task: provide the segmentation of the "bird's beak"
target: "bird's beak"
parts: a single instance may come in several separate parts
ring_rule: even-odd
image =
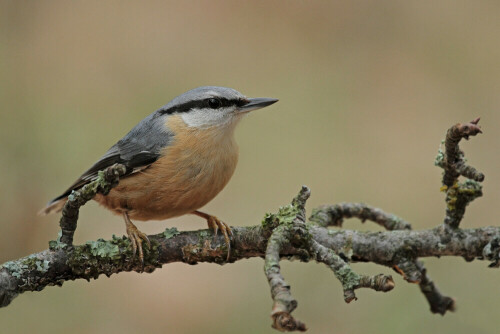
[[[269,98],[248,98],[247,101],[249,102],[237,108],[237,113],[244,113],[252,111],[258,109],[260,109],[273,104],[277,102],[278,100],[279,99]]]

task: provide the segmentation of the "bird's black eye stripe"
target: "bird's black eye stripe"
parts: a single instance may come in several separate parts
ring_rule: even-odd
[[[230,100],[225,98],[215,97],[214,98],[210,98],[206,100],[207,105],[211,108],[213,109],[224,108],[237,105],[239,100]]]
[[[215,109],[228,107],[233,106],[241,106],[249,102],[244,100],[238,99],[230,100],[225,98],[217,97],[213,97],[211,98],[189,101],[182,104],[171,107],[167,109],[161,109],[157,111],[161,114],[166,114],[183,113],[188,112],[193,109],[202,109],[206,108]]]
[[[246,99],[242,99],[244,98],[240,99],[239,99],[235,101],[235,104],[239,107],[241,107],[249,103],[250,101]]]
[[[208,106],[213,109],[216,109],[221,107],[222,105],[222,103],[220,99],[216,98],[212,98],[208,99]]]

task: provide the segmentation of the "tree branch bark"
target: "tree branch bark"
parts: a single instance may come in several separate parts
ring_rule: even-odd
[[[191,264],[202,262],[225,264],[252,257],[264,258],[266,276],[270,285],[274,304],[271,314],[274,328],[283,331],[306,330],[305,324],[293,318],[291,313],[297,306],[297,302],[290,293],[290,287],[281,275],[279,261],[283,259],[298,259],[305,262],[313,260],[327,265],[341,283],[346,303],[355,300],[354,290],[363,287],[385,292],[394,289],[394,282],[391,276],[382,274],[370,276],[355,273],[348,264],[352,262],[370,262],[394,269],[409,282],[418,283],[421,291],[428,300],[432,312],[443,314],[447,311],[453,311],[455,306],[453,299],[442,295],[427,275],[426,270],[418,259],[425,257],[459,256],[468,261],[476,259],[490,261],[490,267],[499,267],[500,241],[500,227],[487,227],[472,229],[459,229],[458,224],[462,218],[467,204],[479,195],[481,189],[478,178],[458,184],[457,179],[459,174],[480,175],[476,170],[471,174],[472,167],[463,168],[463,153],[458,148],[458,137],[477,134],[477,129],[471,132],[469,126],[457,125],[458,129],[446,137],[454,143],[446,143],[446,152],[440,151],[435,163],[450,175],[443,177],[447,204],[446,216],[443,223],[432,229],[417,231],[412,231],[409,223],[393,215],[361,203],[344,203],[315,208],[310,219],[306,220],[305,204],[310,194],[309,189],[304,186],[290,204],[280,208],[276,214],[267,214],[259,225],[244,227],[233,227],[232,252],[227,260],[227,246],[222,235],[214,235],[211,230],[180,232],[175,228],[167,229],[162,233],[148,236],[151,242],[151,249],[144,249],[144,267],[132,254],[132,247],[127,237],[114,237],[110,240],[101,239],[73,247],[72,243],[79,207],[99,193],[106,193],[117,183],[124,170],[122,166],[118,165],[100,173],[98,179],[78,192],[73,192],[61,219],[62,233],[57,241],[51,241],[49,249],[15,260],[4,263],[0,268],[0,307],[6,307],[18,295],[27,291],[40,291],[47,286],[60,286],[67,280],[98,278],[102,274],[109,276],[123,271],[152,272],[166,264],[176,262]],[[373,221],[387,229],[382,232],[362,232],[351,230],[334,230],[328,227],[341,227],[343,219],[352,217]],[[450,159],[446,154],[454,154],[456,158]],[[469,182],[475,182],[472,191]],[[477,127],[477,119],[471,123]]]

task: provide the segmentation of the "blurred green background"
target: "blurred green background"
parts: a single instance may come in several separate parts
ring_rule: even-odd
[[[258,224],[264,215],[287,203],[304,183],[313,189],[308,210],[320,204],[360,200],[406,218],[417,229],[431,228],[442,222],[445,196],[439,192],[441,171],[432,165],[440,142],[449,126],[481,116],[484,134],[462,145],[470,162],[485,173],[484,196],[469,207],[463,227],[476,227],[499,224],[494,208],[500,203],[500,113],[500,4],[496,1],[349,1],[213,1],[199,2],[63,1],[35,2],[0,1],[0,248],[0,263],[45,249],[58,232],[58,216],[39,217],[35,214],[50,199],[59,194],[137,122],[175,96],[200,85],[230,86],[251,97],[264,96],[280,98],[278,105],[253,113],[242,122],[236,134],[240,147],[240,163],[233,178],[224,191],[204,209],[235,226]],[[124,273],[90,282],[78,281],[19,296],[9,307],[0,310],[1,333],[274,333],[270,326],[271,299],[261,259],[252,259],[225,266],[171,264],[151,274]],[[283,261],[283,273],[300,305],[294,314],[308,325],[310,333],[496,333],[500,295],[498,270],[487,269],[487,262],[466,263],[462,258],[424,259],[431,276],[443,292],[457,299],[458,312],[444,316],[433,315],[418,288],[395,276],[396,290],[386,294],[365,290],[357,292],[359,300],[348,305],[343,302],[341,287],[331,272],[323,265]],[[125,233],[122,219],[91,203],[82,209],[76,237],[76,243]],[[193,216],[162,222],[138,223],[140,229],[151,234],[173,226],[188,230],[206,228],[205,222]],[[391,269],[368,264],[354,264],[358,273],[392,273]],[[348,221],[345,228],[378,230],[374,225]]]

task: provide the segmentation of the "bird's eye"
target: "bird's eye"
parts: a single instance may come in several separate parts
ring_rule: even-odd
[[[215,98],[210,98],[208,101],[209,106],[213,109],[217,109],[217,108],[221,107],[222,103],[219,99]]]

